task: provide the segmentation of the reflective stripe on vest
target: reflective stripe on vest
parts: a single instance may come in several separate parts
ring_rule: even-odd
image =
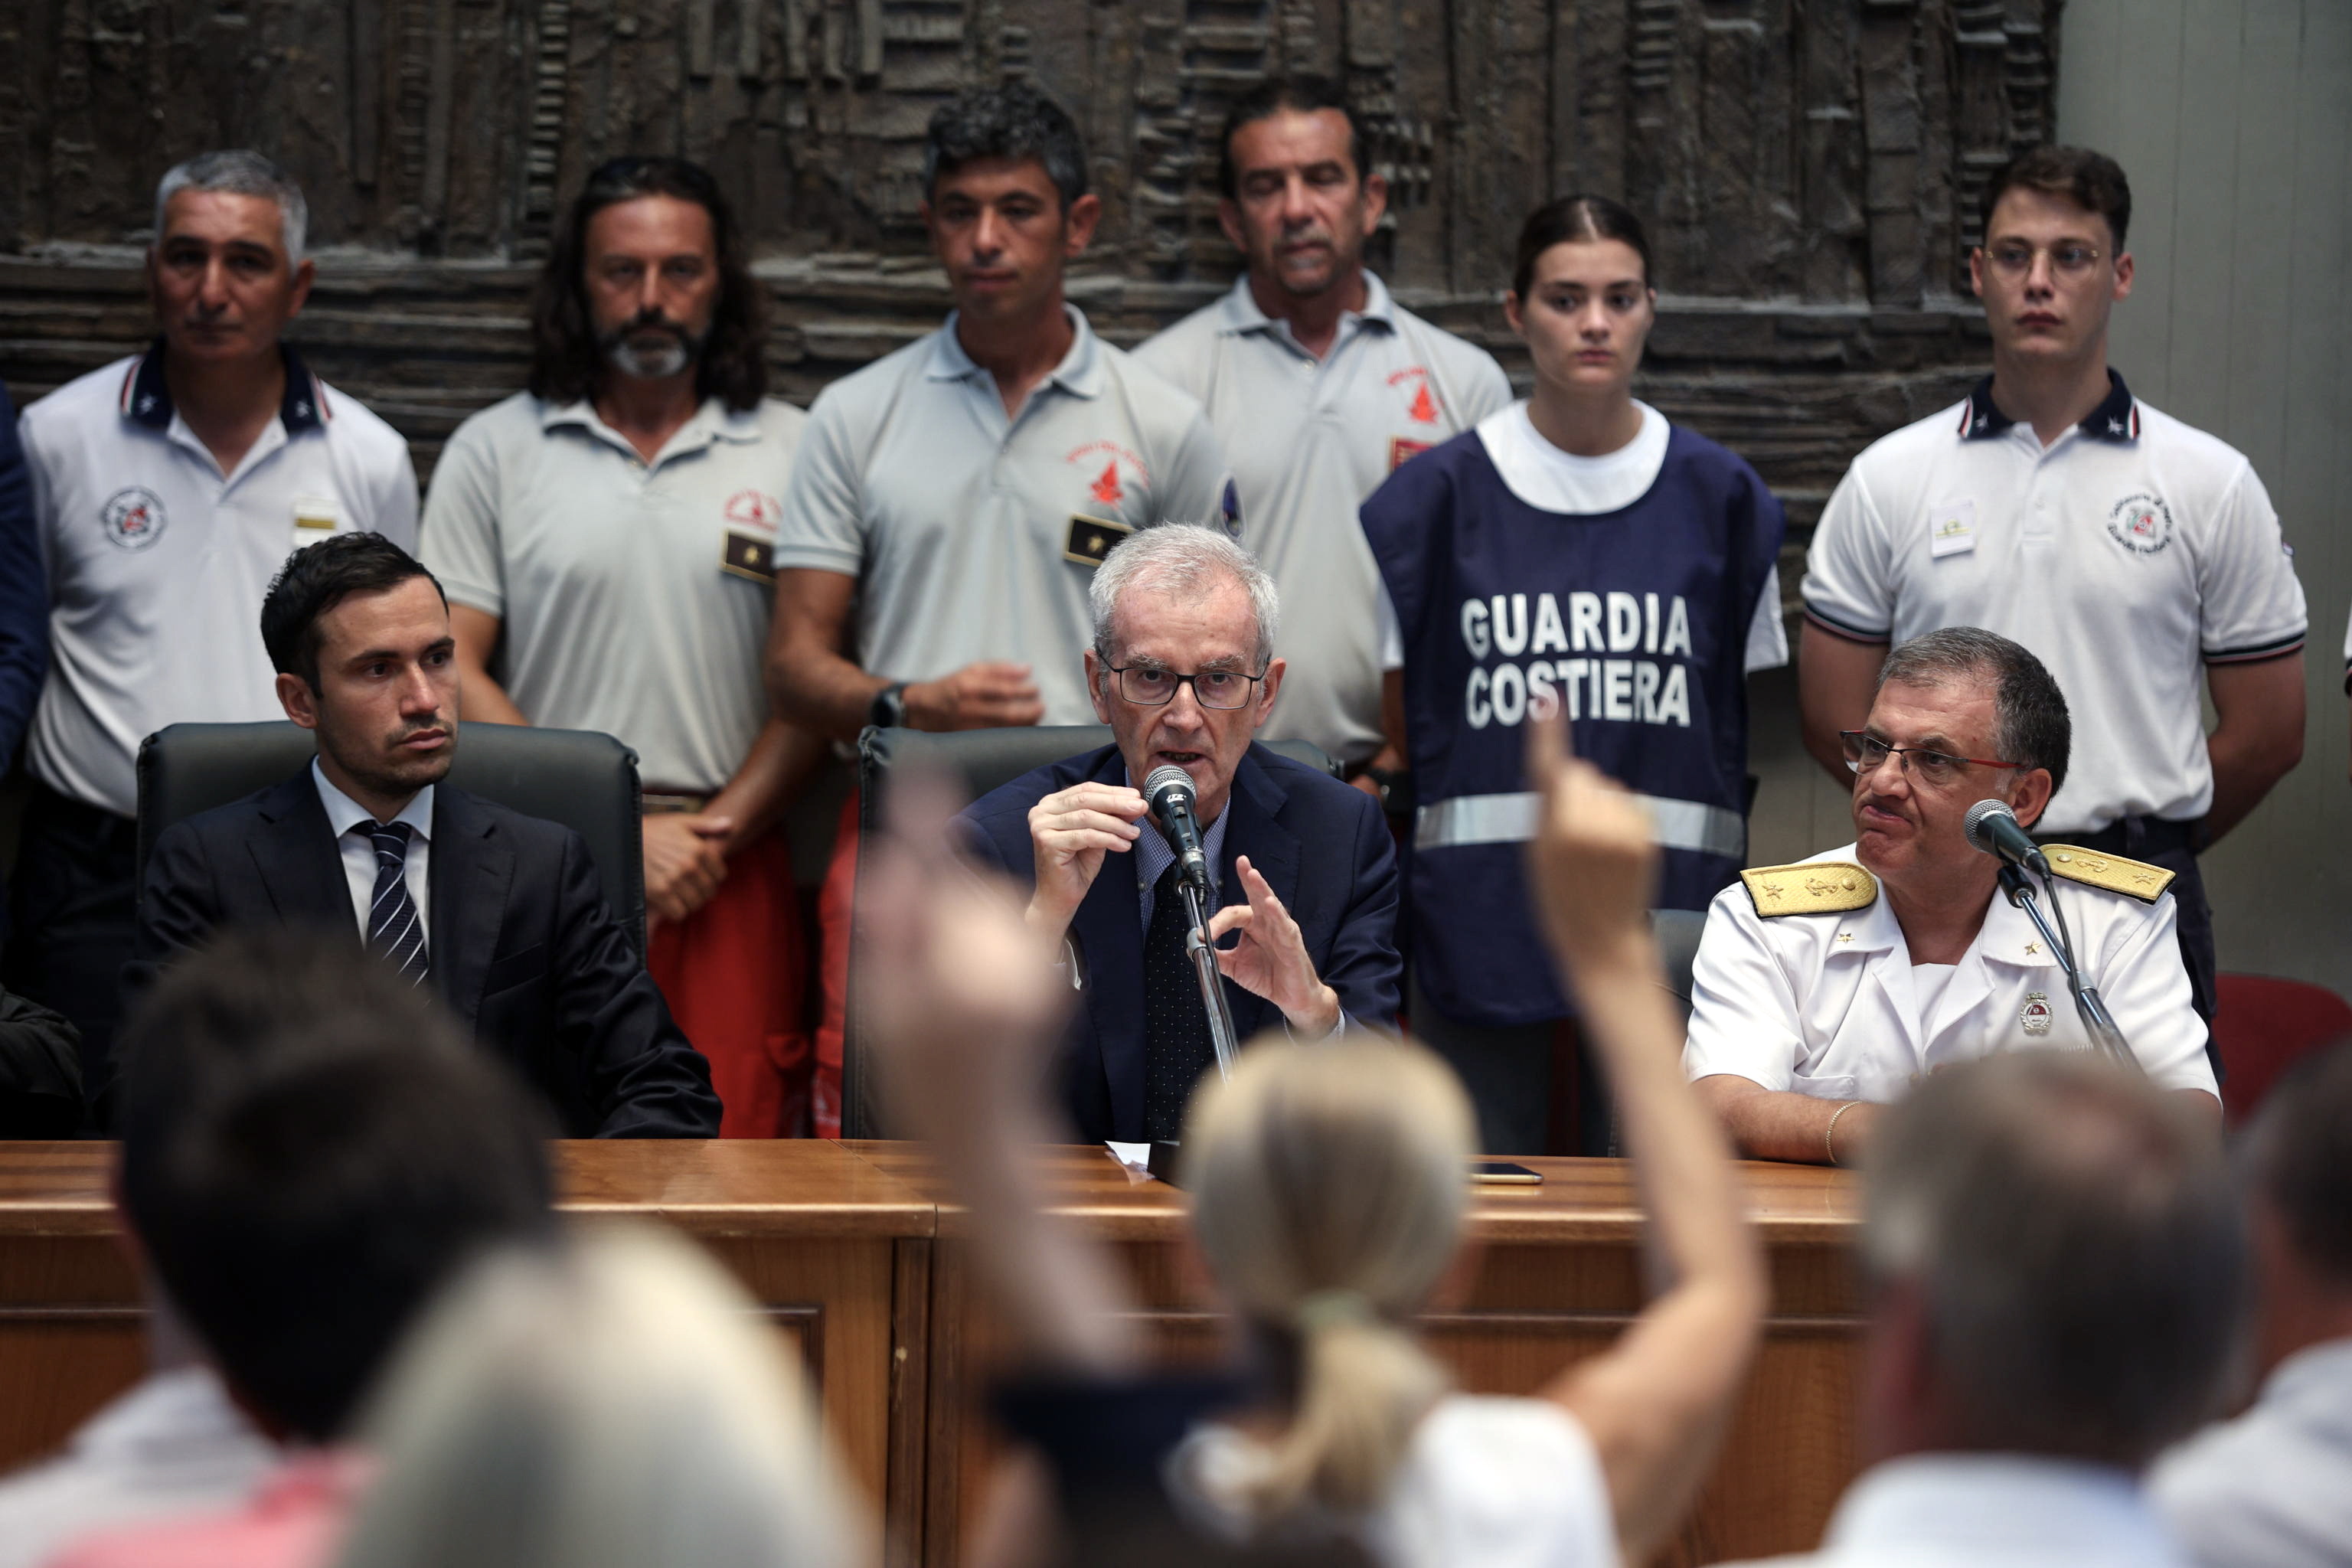
[[[1458,796],[1418,807],[1413,845],[1420,849],[1525,841],[1532,836],[1539,797],[1532,792]],[[1746,824],[1740,814],[1708,804],[1636,794],[1653,817],[1656,841],[1661,847],[1745,860]]]

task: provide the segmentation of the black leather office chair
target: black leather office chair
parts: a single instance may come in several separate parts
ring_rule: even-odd
[[[916,763],[936,767],[958,786],[961,799],[975,799],[1034,769],[1110,744],[1113,731],[1106,725],[999,728],[940,733],[901,728],[866,728],[859,739],[859,831],[864,836],[880,824],[892,769]],[[844,1024],[843,1132],[847,1137],[884,1137],[865,1061],[866,1048],[859,1020],[856,897],[853,893],[851,968]],[[1304,742],[1266,742],[1271,751],[1339,777],[1339,765],[1318,747]]]
[[[637,762],[635,752],[607,733],[464,722],[449,783],[520,813],[555,821],[580,833],[592,854],[607,902],[643,955],[646,944]],[[176,724],[146,738],[138,755],[139,806],[136,855],[141,881],[156,837],[174,822],[279,784],[305,765],[316,752],[311,732],[287,721],[240,724]]]

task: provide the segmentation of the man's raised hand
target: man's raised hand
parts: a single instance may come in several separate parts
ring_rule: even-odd
[[[1644,949],[1650,941],[1649,908],[1654,894],[1659,857],[1648,813],[1628,791],[1572,753],[1566,725],[1554,702],[1527,720],[1527,777],[1538,799],[1538,817],[1528,853],[1538,902],[1555,947],[1572,963],[1582,963],[1621,955],[1629,941]]]

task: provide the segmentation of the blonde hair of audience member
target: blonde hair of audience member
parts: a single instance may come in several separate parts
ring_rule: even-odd
[[[440,1304],[400,1357],[367,1424],[367,1439],[385,1468],[361,1507],[341,1561],[343,1568],[639,1568],[659,1563],[807,1568],[864,1562],[872,1556],[821,1436],[815,1412],[795,1366],[736,1284],[694,1246],[665,1232],[633,1227],[584,1234],[556,1256],[503,1255],[482,1263]]]
[[[1185,1137],[1186,1186],[1196,1194],[1195,1227],[1204,1252],[1235,1306],[1295,1358],[1297,1395],[1289,1426],[1267,1444],[1269,1462],[1251,1500],[1261,1519],[1279,1518],[1315,1504],[1343,1513],[1365,1510],[1380,1500],[1421,1419],[1450,1387],[1450,1376],[1416,1343],[1405,1321],[1423,1306],[1455,1254],[1467,1200],[1464,1167],[1475,1150],[1468,1098],[1442,1061],[1418,1046],[1374,1039],[1328,1050],[1265,1040],[1244,1053],[1230,1082],[1203,1088]]]

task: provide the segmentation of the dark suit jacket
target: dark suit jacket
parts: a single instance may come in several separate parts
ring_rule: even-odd
[[[1400,1001],[1401,962],[1392,942],[1400,886],[1392,840],[1380,808],[1370,795],[1254,743],[1235,771],[1219,868],[1219,895],[1225,904],[1246,902],[1234,862],[1245,854],[1292,914],[1322,980],[1334,989],[1352,1026],[1394,1029]],[[1074,1022],[1066,1047],[1068,1108],[1081,1136],[1090,1141],[1144,1139],[1143,931],[1132,861],[1111,856],[1075,915],[1069,931],[1085,974],[1084,1010]],[[1034,771],[979,799],[961,817],[974,852],[1027,886],[1034,886],[1034,861],[1026,813],[1044,796],[1087,779],[1117,784],[1126,782],[1120,752],[1113,746]],[[1226,979],[1223,985],[1238,1039],[1284,1024],[1277,1007]]]
[[[427,922],[430,984],[478,1041],[548,1096],[564,1137],[716,1137],[720,1112],[706,1061],[683,1037],[625,931],[604,905],[589,850],[577,833],[443,784],[436,786],[430,857]],[[289,924],[362,941],[343,865],[309,766],[286,783],[174,824],[157,838],[145,872],[131,984],[225,925]]]

